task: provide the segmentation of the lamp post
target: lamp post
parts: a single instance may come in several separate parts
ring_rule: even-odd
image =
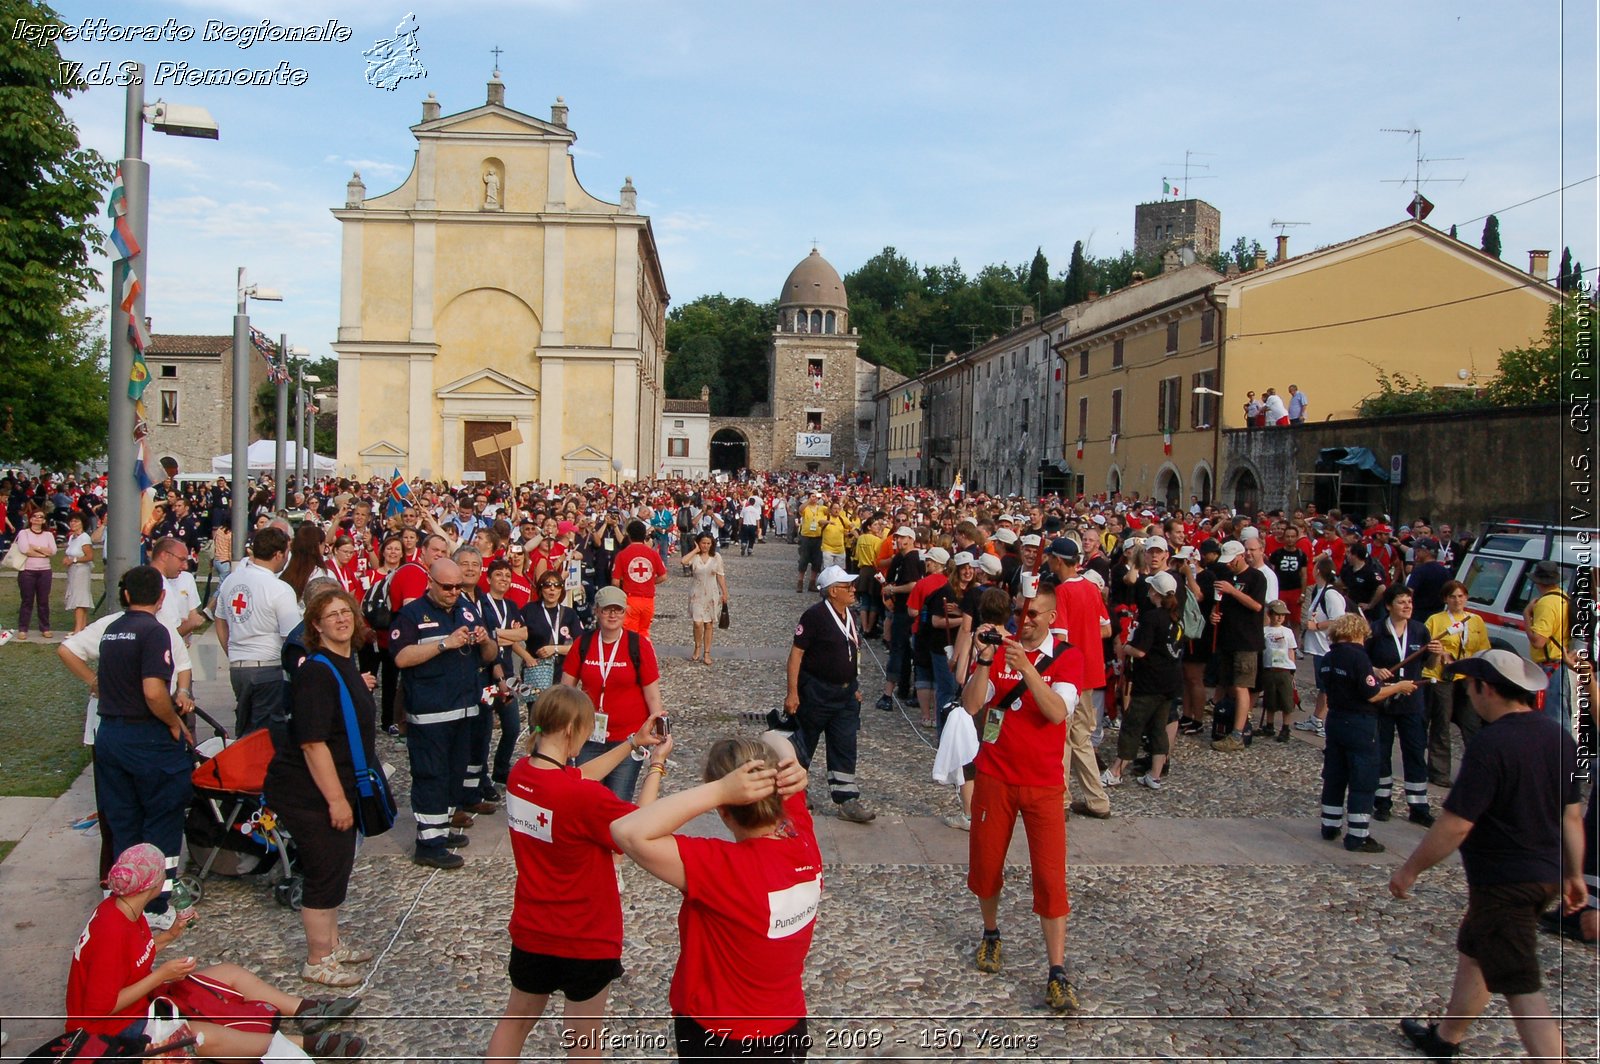
[[[308,394],[308,401],[306,423],[307,447],[307,477],[308,485],[315,482],[316,478],[315,461],[316,457],[315,446],[315,415],[317,411],[317,393],[314,386]],[[311,378],[314,384],[320,381],[316,378]],[[311,493],[307,490],[308,500]]]
[[[136,462],[134,401],[128,396],[128,383],[133,367],[134,348],[127,331],[119,286],[113,282],[110,294],[107,521],[105,583],[108,592],[117,587],[124,572],[135,563],[140,535],[140,492],[134,472]],[[125,223],[141,252],[130,258],[131,277],[143,275],[144,248],[147,243],[149,202],[149,164],[142,159],[143,124],[148,120],[157,131],[173,135],[217,140],[218,128],[211,116],[201,108],[170,105],[160,100],[147,107],[144,102],[144,64],[131,63],[125,98],[125,147],[120,166],[126,203]],[[130,310],[134,319],[142,322],[145,310],[145,289],[141,284]]]
[[[243,559],[249,530],[249,513],[248,444],[251,397],[249,391],[250,330],[248,312],[248,300],[281,301],[282,295],[275,290],[247,284],[245,267],[237,270],[237,307],[233,325],[232,475],[231,480],[232,502],[233,560]]]
[[[304,386],[307,381],[314,385],[320,382],[320,378],[304,373],[304,362],[297,364],[297,382],[295,399],[296,407],[296,471],[295,480],[297,487],[303,491],[309,469],[306,463],[306,402]]]
[[[291,356],[304,356],[309,354],[309,350],[302,346],[289,347],[286,335],[280,335],[278,370],[276,386],[274,487],[275,491],[274,510],[285,509],[287,486],[286,455],[287,433],[287,420],[289,392],[288,382],[289,360]]]

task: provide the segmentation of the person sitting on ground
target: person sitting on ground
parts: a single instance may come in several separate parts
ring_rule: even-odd
[[[197,970],[194,957],[176,957],[154,967],[155,954],[181,937],[192,918],[192,909],[179,916],[170,929],[153,935],[142,910],[162,889],[166,873],[164,853],[152,844],[142,843],[123,851],[107,875],[108,896],[99,904],[76,944],[69,972],[66,1000],[67,1030],[111,1035],[145,1018],[152,997],[158,994],[172,1002],[202,1040],[195,1050],[201,1057],[251,1061],[267,1056],[283,1038],[320,1058],[356,1058],[365,1051],[365,1040],[358,1034],[330,1029],[359,1006],[358,998],[312,999],[286,994],[237,965],[221,964]],[[278,1030],[283,1016],[294,1018],[303,1035],[283,1036]]]

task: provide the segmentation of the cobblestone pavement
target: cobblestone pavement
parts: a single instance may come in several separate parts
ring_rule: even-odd
[[[904,715],[871,709],[880,676],[869,660],[859,764],[863,790],[879,819],[867,827],[821,823],[855,841],[856,858],[832,863],[806,979],[816,1060],[888,1054],[917,1057],[1324,1060],[1404,1059],[1412,1055],[1396,1027],[1399,1016],[1437,1014],[1449,992],[1454,936],[1466,895],[1458,863],[1425,875],[1414,900],[1397,902],[1384,889],[1389,869],[1421,834],[1407,825],[1381,825],[1395,853],[1357,863],[1332,846],[1324,863],[1263,855],[1215,863],[1206,847],[1222,848],[1217,818],[1303,818],[1304,834],[1314,838],[1320,752],[1314,742],[1258,743],[1244,755],[1215,754],[1197,739],[1181,739],[1169,787],[1155,794],[1129,784],[1113,791],[1113,820],[1070,825],[1079,851],[1100,852],[1166,817],[1193,855],[1138,864],[1072,864],[1070,961],[1084,1007],[1077,1015],[1055,1015],[1043,1007],[1044,951],[1029,905],[1026,867],[1011,867],[1002,909],[1006,968],[996,976],[976,973],[971,956],[981,924],[960,863],[897,864],[905,835],[955,807],[954,793],[931,782],[931,737]],[[360,1028],[372,1039],[374,1058],[467,1060],[482,1052],[509,988],[504,974],[514,872],[499,814],[479,818],[463,871],[433,874],[408,862],[409,820],[363,849],[344,912],[345,938],[384,952],[371,971]],[[663,652],[663,689],[679,744],[671,787],[690,783],[712,738],[759,729],[741,717],[782,703],[783,660],[796,617],[815,598],[793,592],[794,548],[768,543],[753,558],[727,557],[733,628],[718,635],[711,668],[686,659],[687,583],[675,576],[662,588],[654,637]],[[626,870],[626,978],[612,990],[609,1056],[671,1057],[666,991],[676,956],[675,893],[631,866]],[[211,880],[188,949],[203,962],[234,960],[293,990],[303,943],[299,923],[258,882]],[[1596,961],[1593,949],[1543,936],[1539,945],[1554,1007],[1565,1014],[1569,1053],[1577,1060],[1596,1057]],[[1503,1006],[1497,1001],[1469,1037],[1469,1053],[1505,1060],[1521,1051]],[[561,1056],[559,1024],[547,1019],[528,1042],[528,1057]],[[397,764],[402,807],[406,790],[403,746],[384,738],[385,757]],[[818,764],[810,793],[821,817],[830,808]]]

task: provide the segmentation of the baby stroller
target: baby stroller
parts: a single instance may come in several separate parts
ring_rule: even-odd
[[[296,911],[301,907],[302,879],[294,863],[293,842],[264,801],[262,793],[274,749],[270,733],[264,728],[230,742],[225,729],[199,709],[195,710],[218,734],[195,747],[199,762],[191,777],[195,795],[186,815],[185,832],[191,861],[198,869],[179,878],[196,901],[202,896],[204,880],[210,875],[259,876],[272,886],[276,901]]]

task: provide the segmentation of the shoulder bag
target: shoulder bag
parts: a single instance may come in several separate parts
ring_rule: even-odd
[[[372,837],[385,833],[393,826],[397,813],[397,808],[383,771],[368,765],[350,693],[339,670],[323,654],[316,654],[311,660],[321,662],[332,672],[338,686],[348,742],[357,784],[358,799],[355,810],[357,824],[363,836]]]

